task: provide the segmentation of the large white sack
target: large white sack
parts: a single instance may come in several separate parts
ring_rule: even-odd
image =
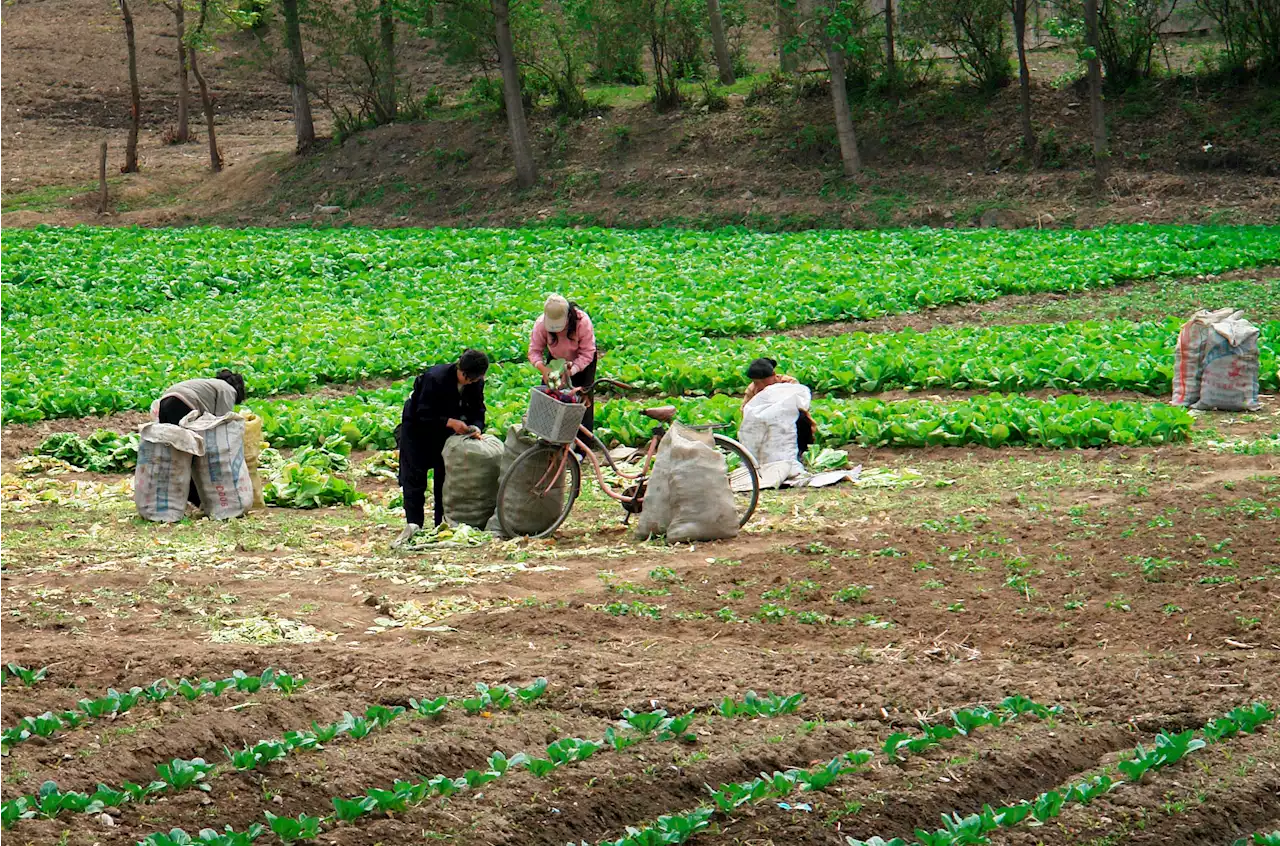
[[[636,533],[639,538],[662,536],[673,542],[699,541],[732,538],[738,534],[738,517],[729,483],[725,456],[716,449],[711,434],[695,431],[676,423],[670,428],[659,446],[644,498],[643,510],[639,516]]]
[[[252,481],[245,458],[244,439],[246,426],[244,418],[234,412],[221,417],[193,412],[182,419],[181,426],[190,431],[203,441],[203,455],[193,460],[192,473],[204,512],[213,519],[228,519],[241,516],[252,507],[254,495]]]
[[[1214,323],[1210,334],[1204,346],[1198,399],[1191,407],[1204,410],[1253,411],[1259,410],[1258,391],[1260,363],[1258,345],[1259,329],[1246,320],[1234,317]]]
[[[521,477],[511,479],[504,504],[504,516],[509,524],[505,526],[501,524],[496,513],[488,521],[485,530],[497,537],[532,536],[547,530],[557,519],[564,502],[564,487],[571,475],[567,469],[553,488],[540,498],[529,495],[521,497],[522,492],[526,493],[542,482],[547,467],[526,465],[521,471]],[[501,458],[500,481],[505,479],[516,460],[527,451],[540,443],[537,437],[525,431],[521,425],[514,424],[509,427]]]
[[[796,383],[776,383],[759,392],[743,409],[743,419],[738,431],[738,439],[756,460],[761,478],[761,487],[778,486],[804,475],[804,467],[798,456],[797,417],[801,411],[810,409],[811,393],[807,387]],[[764,478],[777,481],[772,485],[765,485]]]
[[[192,474],[192,457],[203,453],[205,443],[191,432],[174,424],[146,423],[139,428],[138,458],[135,473],[134,499],[139,515],[148,520],[158,522],[176,522],[184,518]]]
[[[462,524],[481,529],[494,516],[504,448],[503,442],[492,435],[485,435],[479,438],[452,434],[446,441],[443,450],[445,477],[443,496],[445,521],[451,526]]]
[[[1181,327],[1175,348],[1175,363],[1173,377],[1172,405],[1191,406],[1199,401],[1206,349],[1213,335],[1213,325],[1220,322],[1239,318],[1242,312],[1226,308],[1214,311],[1199,310]]]

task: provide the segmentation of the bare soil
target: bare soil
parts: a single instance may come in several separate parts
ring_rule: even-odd
[[[263,812],[326,814],[332,797],[480,766],[492,750],[537,752],[559,736],[598,738],[623,709],[700,710],[694,745],[646,743],[561,769],[544,781],[522,772],[443,803],[332,828],[323,841],[364,846],[421,838],[424,831],[464,844],[559,844],[620,836],[625,826],[695,807],[713,784],[827,760],[952,709],[1019,693],[1067,708],[1060,721],[1023,723],[951,741],[901,766],[878,761],[826,791],[799,797],[811,810],[785,810],[771,802],[718,819],[706,843],[842,844],[844,836],[894,836],[937,825],[939,814],[1023,799],[1097,769],[1156,732],[1194,727],[1238,704],[1280,698],[1276,579],[1280,577],[1280,457],[1207,455],[1183,448],[1062,454],[1039,451],[943,450],[867,455],[881,465],[917,467],[952,484],[870,495],[842,487],[817,494],[774,493],[753,530],[733,541],[670,547],[633,544],[615,522],[574,519],[558,541],[457,552],[452,561],[554,563],[553,571],[513,570],[459,587],[429,588],[406,580],[450,564],[450,552],[379,559],[393,529],[347,520],[341,508],[306,515],[274,510],[217,533],[206,527],[133,527],[104,512],[71,522],[58,510],[6,514],[4,660],[51,668],[49,679],[29,690],[7,687],[0,711],[5,724],[112,687],[278,666],[313,679],[302,692],[140,706],[122,718],[14,747],[0,792],[8,800],[48,779],[75,790],[148,779],[155,763],[175,757],[221,760],[222,751],[380,704],[469,691],[474,683],[551,681],[547,698],[511,712],[471,717],[453,709],[439,723],[407,718],[361,740],[346,738],[245,774],[220,773],[206,796],[194,790],[114,814],[111,828],[85,814],[22,823],[6,835],[25,843],[131,843],[155,830],[260,822]],[[1068,815],[1059,829],[1004,834],[1004,843],[1080,843],[1087,832],[1129,843],[1221,844],[1274,818],[1277,809],[1276,730],[1211,752]],[[334,642],[265,645],[204,643],[210,615],[251,615],[261,608],[338,633]],[[410,599],[427,604],[461,592],[483,610],[444,617],[447,630],[366,632],[386,610]],[[807,693],[798,716],[730,722],[711,713],[721,698],[750,690]],[[638,602],[657,612],[614,616],[609,605]],[[1186,811],[1160,810],[1180,796]]]

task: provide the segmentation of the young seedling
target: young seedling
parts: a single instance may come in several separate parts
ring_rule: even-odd
[[[358,799],[345,799],[339,796],[333,796],[333,816],[343,823],[353,823],[375,808],[378,803],[370,796],[362,796]]]
[[[532,703],[543,696],[548,687],[548,683],[546,677],[540,677],[527,687],[517,689],[516,694],[520,701],[526,704]]]
[[[266,810],[264,813],[270,828],[280,839],[285,844],[314,839],[319,836],[319,829],[322,817],[300,814],[296,817],[289,817],[277,816]]]
[[[409,699],[411,709],[421,716],[429,718],[435,718],[440,716],[444,711],[448,703],[448,698],[445,696],[441,696],[435,699],[419,701],[415,699]]]
[[[0,667],[0,684],[5,684],[12,678],[17,678],[24,687],[31,687],[46,677],[48,669],[47,667],[34,670],[29,669],[15,663],[8,663]]]
[[[622,713],[622,722],[631,728],[642,733],[649,734],[657,730],[667,716],[667,712],[663,710],[657,710],[650,712],[637,713],[626,708]]]
[[[210,786],[204,782],[205,776],[213,769],[213,765],[207,763],[201,758],[186,760],[176,758],[165,764],[160,764],[156,766],[157,773],[166,790],[179,791],[195,788],[204,791],[210,790]]]

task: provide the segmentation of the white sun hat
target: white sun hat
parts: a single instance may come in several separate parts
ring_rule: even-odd
[[[547,299],[544,305],[544,326],[549,333],[558,333],[564,331],[568,323],[569,309],[569,303],[562,295],[554,294]]]

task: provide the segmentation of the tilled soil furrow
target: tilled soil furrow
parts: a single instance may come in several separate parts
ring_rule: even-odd
[[[1114,846],[1234,846],[1236,839],[1280,821],[1280,772],[1275,765],[1280,758],[1280,736],[1270,729],[1259,735],[1232,738],[1191,754],[1186,760],[1145,777],[1140,783],[1122,785],[1087,806],[1069,805],[1051,825],[1032,830],[1025,826],[995,833],[991,841],[1002,846],[1074,846],[1081,843],[1105,842]]]
[[[682,812],[708,800],[707,786],[742,780],[792,767],[808,767],[814,761],[826,762],[835,755],[872,745],[880,731],[862,726],[828,724],[800,737],[782,735],[783,729],[766,720],[752,723],[752,734],[734,733],[732,723],[712,724],[712,736],[700,739],[696,747],[677,751],[681,754],[697,751],[709,753],[709,759],[680,765],[667,758],[678,750],[632,747],[638,752],[589,760],[553,795],[540,794],[521,804],[513,803],[500,812],[504,825],[489,830],[505,832],[501,839],[480,841],[507,846],[563,846],[565,842],[592,841],[621,833],[627,825],[639,825],[662,814]]]
[[[965,814],[981,808],[985,802],[994,805],[1028,799],[1098,765],[1105,755],[1131,746],[1134,734],[1117,726],[1080,727],[1064,725],[1051,729],[1046,725],[1024,726],[1006,727],[1004,734],[986,730],[974,739],[977,761],[957,772],[950,764],[928,766],[914,773],[910,761],[902,772],[890,775],[886,783],[877,785],[882,803],[848,820],[844,832],[865,839],[875,835],[887,838],[909,835],[915,828],[935,829],[942,814],[957,812]],[[885,767],[879,773],[893,773]]]
[[[341,718],[344,710],[362,710],[369,704],[354,696],[319,698],[299,695],[286,699],[278,694],[262,694],[231,704],[201,702],[163,703],[144,717],[119,726],[103,720],[48,741],[32,740],[15,747],[7,764],[28,774],[19,786],[4,784],[4,798],[30,792],[45,780],[54,780],[62,790],[93,791],[99,782],[115,788],[126,780],[145,785],[156,778],[156,765],[176,758],[189,759],[200,757],[213,764],[225,761],[224,746],[236,750],[262,740],[277,739],[286,731],[308,729],[312,722],[328,723]]]

